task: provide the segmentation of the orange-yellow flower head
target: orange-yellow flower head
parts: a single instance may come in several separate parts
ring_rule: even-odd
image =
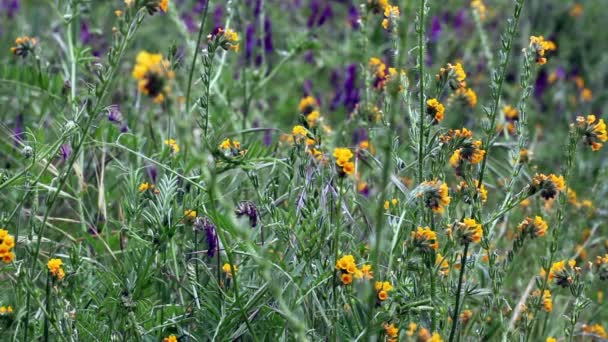
[[[441,214],[444,212],[444,208],[450,204],[451,199],[448,193],[448,187],[446,183],[436,180],[431,181],[426,181],[421,184],[420,189],[417,196],[422,200],[426,208],[432,209],[435,213]]]
[[[171,69],[171,66],[169,61],[163,58],[161,54],[154,54],[144,51],[140,51],[136,58],[136,64],[133,69],[132,75],[138,82],[138,89],[144,94],[153,99],[155,103],[160,103],[164,102],[166,98],[171,91],[170,82],[174,77],[174,73]]]
[[[368,66],[370,73],[374,76],[373,83],[373,87],[378,90],[383,89],[385,85],[388,75],[389,70],[386,65],[381,59],[376,57],[369,58]]]
[[[333,155],[336,160],[336,165],[339,169],[339,173],[343,176],[346,175],[350,175],[354,174],[355,168],[354,163],[350,161],[354,156],[352,152],[349,148],[335,148],[333,154]]]
[[[382,22],[382,27],[386,30],[392,29],[395,27],[398,20],[400,16],[400,11],[398,7],[399,6],[397,6],[388,5],[384,7],[384,18]]]
[[[475,219],[470,218],[466,218],[461,222],[457,222],[454,226],[454,230],[458,236],[459,240],[462,244],[473,243],[479,243],[483,235],[483,230],[481,224],[477,223]]]
[[[61,259],[55,258],[48,260],[47,266],[49,271],[51,275],[57,279],[59,281],[60,281],[65,277],[65,273],[62,267],[63,264]]]
[[[436,98],[432,98],[432,99],[427,100],[426,105],[427,103],[427,114],[432,118],[432,122],[433,124],[437,124],[443,120],[445,116],[445,109],[444,105],[439,102]]]
[[[418,227],[417,230],[412,232],[411,235],[413,241],[413,245],[418,248],[424,252],[430,252],[438,250],[439,244],[437,239],[436,232],[432,230],[428,227]]]
[[[436,76],[439,81],[445,82],[449,85],[451,89],[455,90],[466,87],[466,83],[465,81],[467,76],[465,71],[460,63],[456,63],[455,65],[448,63],[445,67],[440,69],[440,73]]]
[[[15,246],[15,241],[13,236],[9,234],[7,230],[0,228],[0,257],[5,264],[11,263],[15,259],[15,254],[11,251]]]
[[[37,39],[26,36],[16,38],[15,42],[15,46],[10,48],[11,52],[16,56],[19,56],[24,58],[27,57],[30,52],[32,52],[37,44]]]
[[[597,256],[596,259],[596,264],[600,280],[608,280],[608,254],[603,255],[605,256]]]
[[[389,281],[380,282],[382,281],[376,281],[374,287],[377,292],[377,296],[380,301],[384,301],[388,299],[389,293],[389,292],[393,290],[393,288]]]
[[[168,336],[164,338],[163,337],[163,342],[178,342],[178,340],[176,336],[175,335],[171,335],[169,336]]]
[[[603,119],[597,119],[594,114],[589,114],[586,118],[581,116],[577,117],[577,125],[581,133],[582,133],[585,144],[589,145],[594,152],[600,150],[604,142],[608,141],[608,135],[606,127],[606,124]]]
[[[574,281],[575,276],[577,271],[575,270],[576,264],[575,260],[564,261],[566,260],[562,260],[557,262],[553,263],[550,269],[548,279],[556,285],[563,287],[567,287],[571,285]]]
[[[552,311],[553,307],[552,296],[550,290],[545,290],[541,299],[541,303],[543,307],[543,310],[548,313]],[[540,297],[541,290],[535,290],[532,294],[532,296],[537,298]]]
[[[232,278],[237,272],[238,271],[238,267],[236,265],[232,265],[228,263],[225,263],[222,267],[223,272],[226,273],[226,274],[228,278]]]
[[[230,29],[225,29],[221,27],[218,27],[207,37],[210,42],[212,42],[226,51],[233,50],[231,51],[239,52],[240,48],[240,39],[238,33]]]
[[[529,235],[533,238],[541,237],[545,235],[548,229],[548,225],[541,216],[535,216],[535,218],[529,218],[531,217],[525,218],[523,222],[518,225],[517,230],[522,236]]]
[[[554,174],[547,175],[541,174],[536,174],[533,179],[530,189],[531,195],[539,191],[542,198],[546,200],[555,198],[558,193],[566,189],[565,181],[563,176],[558,176]]]
[[[530,36],[530,48],[535,55],[536,63],[540,65],[544,65],[547,61],[546,52],[550,51],[554,51],[558,48],[555,43],[551,41],[545,40],[543,36]]]
[[[465,87],[460,88],[456,89],[449,99],[449,103],[456,101],[461,104],[468,107],[473,108],[477,105],[478,101],[477,94],[471,88]]]

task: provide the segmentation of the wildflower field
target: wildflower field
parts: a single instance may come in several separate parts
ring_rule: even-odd
[[[607,341],[608,227],[607,129],[603,117],[608,97],[608,40],[606,0],[0,0],[0,341],[525,341]]]

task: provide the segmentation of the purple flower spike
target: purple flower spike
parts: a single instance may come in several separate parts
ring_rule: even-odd
[[[432,43],[436,43],[440,38],[442,29],[440,20],[438,16],[433,16],[432,20],[430,36],[430,40]]]
[[[122,112],[121,114],[120,107],[117,105],[113,105],[108,108],[108,120],[112,123],[117,124],[121,124],[123,119]]]
[[[255,28],[254,24],[249,24],[246,29],[245,40],[245,59],[248,63],[249,62],[253,53],[253,49],[255,44]]]
[[[357,6],[353,5],[351,5],[349,9],[349,22],[350,24],[352,29],[359,29],[360,25],[360,15]]]
[[[60,146],[59,153],[61,158],[63,162],[66,162],[69,158],[71,156],[72,150],[71,146],[68,144],[63,144]]]
[[[272,53],[274,50],[272,34],[272,25],[270,19],[266,18],[264,24],[265,37],[264,38],[264,48],[267,53]]]
[[[15,120],[15,126],[13,135],[14,145],[17,146],[23,141],[24,132],[23,129],[23,114],[18,114]]]
[[[207,250],[207,254],[210,258],[214,256],[218,246],[218,240],[216,231],[216,227],[210,219],[206,218],[197,217],[193,226],[196,231],[204,231],[206,238],[208,248]]]
[[[333,12],[332,8],[330,4],[327,4],[324,9],[320,16],[318,21],[317,26],[322,26],[326,21],[331,19],[332,17],[333,19]]]
[[[158,170],[156,166],[152,164],[150,164],[146,167],[146,171],[147,175],[151,182],[155,184],[157,180]]]

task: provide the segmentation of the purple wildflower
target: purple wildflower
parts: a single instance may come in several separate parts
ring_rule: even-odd
[[[317,16],[319,15],[320,7],[319,1],[317,0],[313,0],[310,5],[311,13],[309,17],[307,22],[307,26],[310,28],[314,27],[317,20]]]
[[[264,39],[264,48],[267,53],[270,53],[274,51],[273,41],[272,34],[272,27],[270,19],[266,18],[265,17],[264,26],[264,30],[265,34]]]
[[[432,20],[430,36],[430,40],[432,43],[436,43],[440,38],[442,29],[440,20],[438,16],[433,16]]]
[[[245,37],[245,59],[248,63],[250,61],[252,56],[256,38],[255,37],[255,28],[254,24],[250,23],[251,24],[247,25]]]
[[[216,227],[211,220],[206,217],[205,218],[197,217],[193,226],[196,231],[204,231],[205,233],[208,248],[207,250],[207,254],[209,257],[213,257],[217,249],[218,245],[218,240],[216,231]]]
[[[207,1],[205,0],[198,0],[193,7],[192,12],[196,14],[202,14],[204,11]]]
[[[221,5],[219,5],[215,8],[213,16],[214,20],[214,26],[215,28],[222,27],[223,25],[223,17],[224,13],[223,6]]]
[[[353,5],[351,5],[349,9],[349,16],[348,14],[349,21],[351,28],[357,30],[360,26],[360,15],[357,6]]]
[[[272,143],[272,131],[270,130],[266,130],[264,134],[264,142],[265,146],[270,146]]]
[[[235,208],[235,213],[237,217],[246,216],[249,218],[249,222],[252,228],[254,228],[257,226],[258,218],[258,212],[257,208],[253,202],[249,201],[242,201],[238,203],[236,210]]]
[[[112,123],[117,124],[121,124],[123,119],[122,112],[121,114],[120,107],[117,105],[113,105],[108,108],[108,120]]]
[[[158,170],[156,166],[152,164],[148,164],[150,165],[146,166],[146,172],[148,177],[152,183],[156,183],[157,180]]]
[[[319,18],[317,24],[317,26],[322,26],[325,22],[333,17],[333,10],[330,4],[327,4],[324,9]]]
[[[20,0],[3,0],[1,8],[5,11],[8,17],[8,18],[12,18],[19,12],[20,8]]]
[[[71,148],[70,144],[63,144],[60,146],[59,153],[59,154],[63,162],[66,162],[69,158],[72,152],[72,148]]]
[[[357,76],[357,64],[350,64],[346,70],[346,75],[344,83],[344,90],[345,96],[344,101],[344,105],[350,113],[354,109],[360,100],[359,95],[359,91],[356,86]]]
[[[23,141],[24,132],[23,129],[23,116],[22,114],[18,114],[15,120],[15,127],[13,131],[13,135],[14,145],[17,146]]]

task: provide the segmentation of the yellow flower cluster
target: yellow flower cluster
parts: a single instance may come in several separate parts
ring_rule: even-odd
[[[525,219],[518,225],[517,229],[519,233],[523,235],[530,234],[533,238],[540,237],[544,236],[548,229],[548,225],[541,216],[535,216],[535,218],[533,219],[529,217]]]
[[[450,204],[451,200],[448,194],[449,189],[445,182],[441,182],[436,179],[431,181],[426,181],[421,184],[420,189],[421,189],[417,195],[417,197],[422,198],[425,206],[426,207],[432,210],[436,213],[441,214],[444,212],[444,208]]]
[[[0,229],[0,257],[5,264],[7,264],[13,261],[15,257],[15,255],[12,251],[15,245],[15,241],[13,236],[9,235],[8,231],[4,229]]]
[[[439,102],[436,98],[432,98],[432,99],[427,100],[426,105],[427,103],[427,114],[431,116],[433,124],[437,124],[442,121],[443,121],[445,114],[445,109],[444,105]]]
[[[218,145],[219,149],[225,150],[234,149],[239,150],[241,146],[240,142],[236,140],[232,140],[228,138],[226,138]]]
[[[484,184],[481,184],[481,186],[479,186],[479,181],[475,179],[475,188],[479,195],[482,202],[483,203],[487,202],[488,196],[488,192]],[[468,185],[465,181],[461,181],[457,187],[458,192],[462,192],[468,189]]]
[[[542,65],[546,64],[547,60],[546,56],[546,52],[550,51],[554,51],[558,48],[555,43],[551,41],[545,40],[543,36],[530,36],[530,47],[535,54],[536,55],[535,59],[537,64]]]
[[[47,266],[50,273],[59,281],[60,281],[65,277],[65,273],[62,267],[63,263],[62,260],[57,258],[53,258],[48,261]]]
[[[531,189],[533,193],[540,191],[540,196],[546,200],[553,199],[560,191],[564,191],[566,189],[566,185],[563,176],[558,176],[554,174],[547,175],[541,174],[536,174],[532,180]]]
[[[197,211],[189,209],[184,211],[184,217],[187,219],[195,219],[197,215]]]
[[[155,54],[144,51],[138,53],[136,60],[136,64],[133,69],[132,75],[138,82],[138,89],[144,94],[152,98],[155,103],[163,103],[171,90],[169,83],[175,76],[174,72],[170,68],[170,62],[163,58],[161,54]]]
[[[388,337],[387,342],[398,342],[399,330],[394,324],[394,323],[389,324],[385,323],[383,327],[387,336]]]
[[[13,307],[9,305],[10,306],[0,306],[0,316],[2,316],[13,313]]]
[[[355,259],[353,255],[345,255],[336,261],[335,268],[340,271],[340,280],[343,285],[348,285],[352,283],[354,277],[358,279],[366,279],[368,280],[373,278],[373,272],[370,264],[365,264],[359,269],[357,266]]]
[[[459,320],[461,321],[463,325],[466,325],[471,318],[473,314],[473,313],[471,310],[467,309],[465,310],[463,310],[459,316]]]
[[[382,22],[382,27],[387,30],[396,26],[396,23],[400,16],[400,11],[398,7],[399,6],[386,5],[384,8],[384,18]]]
[[[144,0],[143,5],[146,9],[150,15],[152,15],[158,11],[162,11],[163,13],[167,13],[168,9],[169,0]],[[134,2],[134,0],[124,0],[125,6],[129,7],[133,6]]]
[[[240,39],[238,33],[230,29],[226,29],[219,27],[214,30],[213,34],[208,35],[208,40],[210,41],[215,40],[216,44],[226,51],[231,50],[239,53],[240,47],[239,43]]]
[[[224,272],[227,274],[228,278],[232,278],[237,272],[238,271],[238,267],[236,265],[232,265],[228,263],[225,263],[222,267],[223,272]]]
[[[475,141],[467,142],[463,143],[462,147],[455,150],[449,160],[449,164],[454,168],[458,168],[461,166],[461,162],[468,161],[472,164],[476,164],[480,163],[483,159],[485,155],[486,151],[482,147],[482,140],[473,140]]]
[[[147,182],[146,182],[139,184],[138,191],[141,193],[145,193],[143,192],[149,191],[153,192],[155,194],[159,194],[160,192],[159,190],[155,188],[155,185]]]
[[[602,325],[598,324],[591,325],[583,324],[582,326],[582,330],[584,333],[592,335],[597,336],[603,339],[608,339],[608,334],[605,329]]]
[[[506,127],[507,132],[512,135],[516,133],[516,128],[515,124],[519,119],[519,113],[518,109],[509,105],[505,105],[502,110],[504,115],[505,125],[497,125],[497,130],[498,132],[502,131],[504,127]]]
[[[385,281],[384,282],[376,281],[374,287],[377,292],[377,296],[380,301],[384,301],[388,299],[388,292],[393,291],[393,286],[389,283],[391,282]]]
[[[453,65],[449,63],[445,67],[440,69],[440,73],[435,77],[441,82],[445,82],[454,90],[467,87],[465,81],[467,76],[460,62]]]
[[[470,108],[474,108],[478,102],[478,98],[476,93],[471,88],[465,87],[460,87],[454,91],[454,92],[450,97],[450,101],[459,101],[464,104],[469,106]]]
[[[320,116],[319,106],[317,101],[314,97],[310,96],[306,96],[301,99],[299,103],[298,108],[300,112],[305,118],[309,128],[315,127],[318,122],[319,122],[321,115]]]
[[[443,340],[440,335],[439,333],[435,332],[432,334],[425,328],[420,328],[418,332],[418,337],[417,341],[422,342],[443,342]]]
[[[461,222],[455,223],[455,229],[458,235],[460,242],[464,244],[469,243],[479,243],[483,235],[483,230],[481,224],[477,223],[475,219],[470,218],[466,218]]]
[[[553,282],[557,285],[563,287],[567,287],[574,282],[574,275],[576,264],[576,260],[570,260],[568,261],[563,260],[553,263],[550,269],[548,279]]]
[[[543,293],[542,299],[541,299],[544,311],[548,313],[552,311],[553,307],[552,296],[550,290],[545,290]],[[535,297],[539,297],[541,292],[540,290],[535,290],[532,295]]]
[[[26,36],[16,38],[15,43],[16,46],[11,47],[10,50],[15,56],[26,57],[33,50],[37,43],[37,41],[35,38],[31,38]]]
[[[471,3],[471,7],[478,16],[480,21],[484,21],[486,18],[486,14],[487,10],[485,5],[482,0],[472,0]]]
[[[300,125],[295,125],[292,130],[292,134],[295,138],[296,141],[298,141],[308,136],[308,131],[305,127]]]
[[[170,335],[170,336],[163,338],[163,342],[178,342],[178,340],[176,336],[174,335]]]
[[[336,160],[336,164],[340,169],[341,174],[346,175],[353,175],[355,168],[354,163],[350,161],[354,156],[352,152],[349,148],[335,148],[333,154],[333,155]]]
[[[430,252],[435,251],[439,248],[439,244],[437,239],[436,232],[432,230],[428,227],[417,227],[417,230],[412,232],[411,236],[414,242],[413,243],[415,247],[419,248],[425,252]]]
[[[582,131],[585,143],[590,146],[593,151],[597,151],[600,150],[604,142],[608,141],[608,134],[606,128],[606,124],[602,118],[598,120],[594,114],[590,114],[585,118],[581,116],[577,117],[576,121],[578,126]]]
[[[388,211],[390,209],[391,205],[394,207],[398,205],[399,201],[398,199],[394,198],[391,200],[386,200],[383,205],[383,208]]]
[[[436,258],[435,265],[438,266],[438,271],[441,276],[446,276],[448,275],[450,270],[450,266],[448,261],[441,253],[437,253]]]
[[[386,81],[387,75],[387,67],[385,63],[379,58],[375,57],[371,57],[368,63],[368,67],[370,71],[375,77],[373,84],[375,89],[382,89]]]
[[[164,145],[167,145],[171,149],[173,153],[177,153],[180,152],[180,148],[176,140],[172,139],[168,139],[163,141]]]

